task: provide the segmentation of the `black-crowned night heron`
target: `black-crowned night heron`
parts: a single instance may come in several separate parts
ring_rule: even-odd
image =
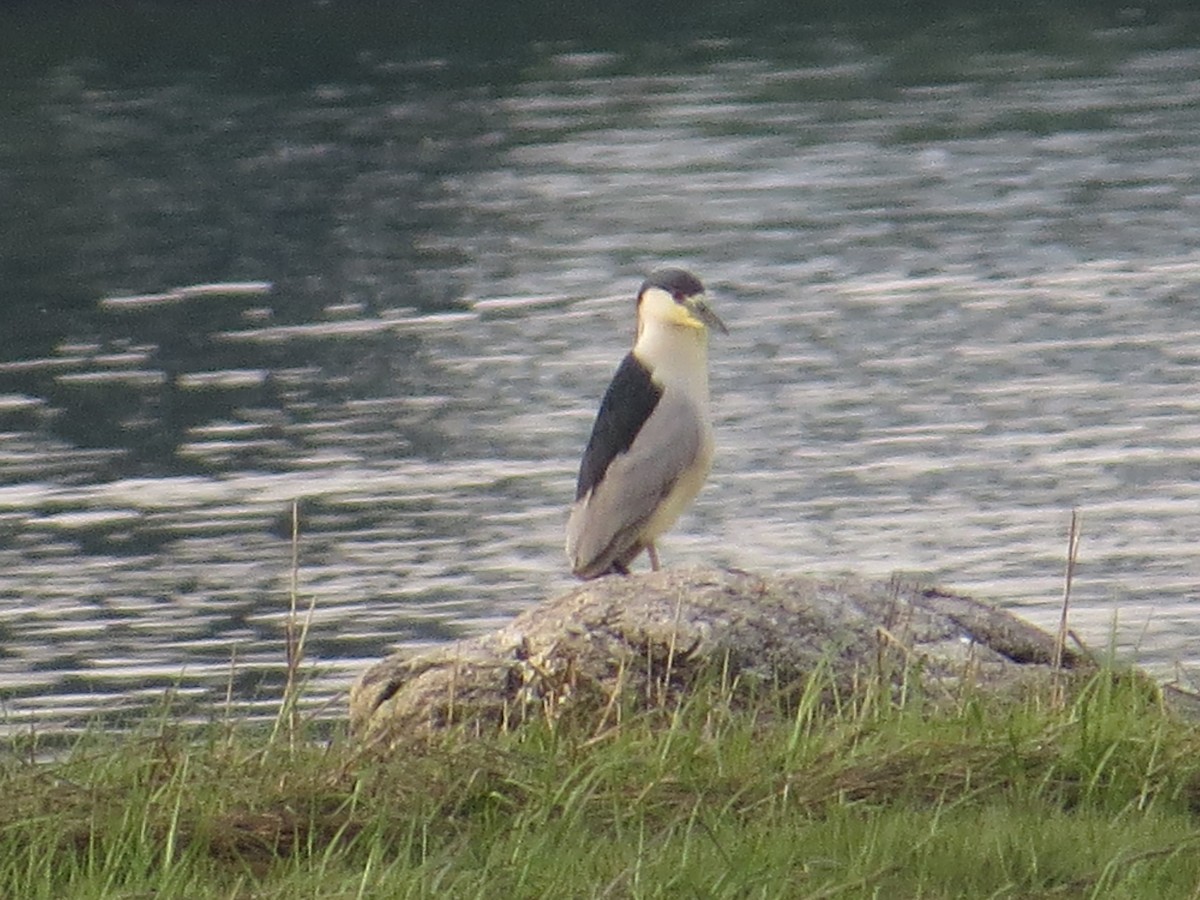
[[[707,361],[708,332],[711,327],[727,333],[724,323],[708,308],[703,285],[695,276],[677,267],[655,271],[643,282],[637,297],[637,331],[635,343],[618,368],[604,396],[580,466],[575,499],[567,526],[566,549],[573,574],[585,580],[613,573],[628,574],[629,564],[645,549],[654,569],[659,569],[655,541],[672,526],[697,495],[711,468],[714,444],[710,418]]]

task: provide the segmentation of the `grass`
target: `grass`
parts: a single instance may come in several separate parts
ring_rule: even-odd
[[[37,746],[17,747],[0,762],[0,896],[28,898],[704,897],[1200,897],[1200,730],[1165,713],[1156,691],[1134,677],[1107,670],[1094,675],[1060,704],[1047,694],[1003,701],[972,695],[936,708],[914,694],[898,705],[869,690],[830,705],[809,701],[826,691],[815,683],[798,702],[769,690],[747,706],[716,681],[695,692],[681,705],[605,720],[548,722],[480,739],[453,732],[381,753],[364,750],[342,735],[324,743],[260,726],[221,722],[199,731],[175,728],[168,712],[136,734],[89,733],[51,763],[33,761]]]
[[[1060,671],[1020,697],[987,695],[964,688],[958,698],[931,700],[906,681],[898,694],[880,673],[846,695],[827,672],[816,672],[802,690],[763,688],[750,697],[717,671],[682,697],[666,690],[638,705],[598,697],[564,717],[551,714],[517,730],[478,736],[469,725],[382,748],[317,733],[299,714],[302,661],[313,608],[301,622],[298,601],[298,511],[293,504],[293,554],[284,697],[273,726],[224,720],[203,728],[181,726],[166,706],[131,734],[92,729],[48,762],[35,735],[17,741],[0,759],[0,897],[265,900],[269,898],[838,898],[1200,898],[1200,727],[1167,712],[1161,692],[1139,675],[1109,667],[1068,677]],[[1079,524],[1072,515],[1059,642],[1064,643]]]

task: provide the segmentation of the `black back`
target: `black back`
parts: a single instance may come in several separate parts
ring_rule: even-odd
[[[582,460],[577,483],[576,500],[580,499],[599,483],[615,457],[627,451],[662,396],[662,388],[655,384],[648,369],[630,352],[622,361],[604,396],[587,446]]]

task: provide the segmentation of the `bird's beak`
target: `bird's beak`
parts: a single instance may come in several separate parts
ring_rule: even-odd
[[[711,329],[719,330],[722,334],[728,334],[728,328],[712,309],[708,306],[705,295],[701,294],[686,300],[687,304],[693,315]]]

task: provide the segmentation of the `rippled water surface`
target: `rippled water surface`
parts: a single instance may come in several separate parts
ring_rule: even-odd
[[[288,78],[268,68],[231,74],[221,55],[128,71],[93,55],[10,73],[0,154],[5,317],[0,346],[0,690],[7,728],[64,727],[158,703],[169,688],[203,716],[224,706],[272,712],[282,680],[282,640],[292,592],[291,501],[300,501],[298,604],[313,602],[310,705],[340,712],[338,694],[368,662],[391,650],[471,635],[568,586],[560,538],[578,459],[601,391],[632,336],[633,295],[645,272],[664,261],[689,266],[704,279],[732,334],[714,340],[712,381],[719,450],[709,487],[661,548],[667,566],[706,562],[754,570],[912,572],[1002,603],[1049,627],[1058,621],[1069,514],[1079,509],[1083,533],[1071,623],[1081,639],[1103,647],[1114,628],[1120,647],[1166,677],[1200,667],[1200,391],[1200,51],[1185,20],[1136,19],[1075,23],[1053,48],[992,40],[988,22],[927,23],[887,42],[846,24],[738,37],[707,34],[657,58],[647,45],[532,44],[494,59],[371,49],[334,71]]]

